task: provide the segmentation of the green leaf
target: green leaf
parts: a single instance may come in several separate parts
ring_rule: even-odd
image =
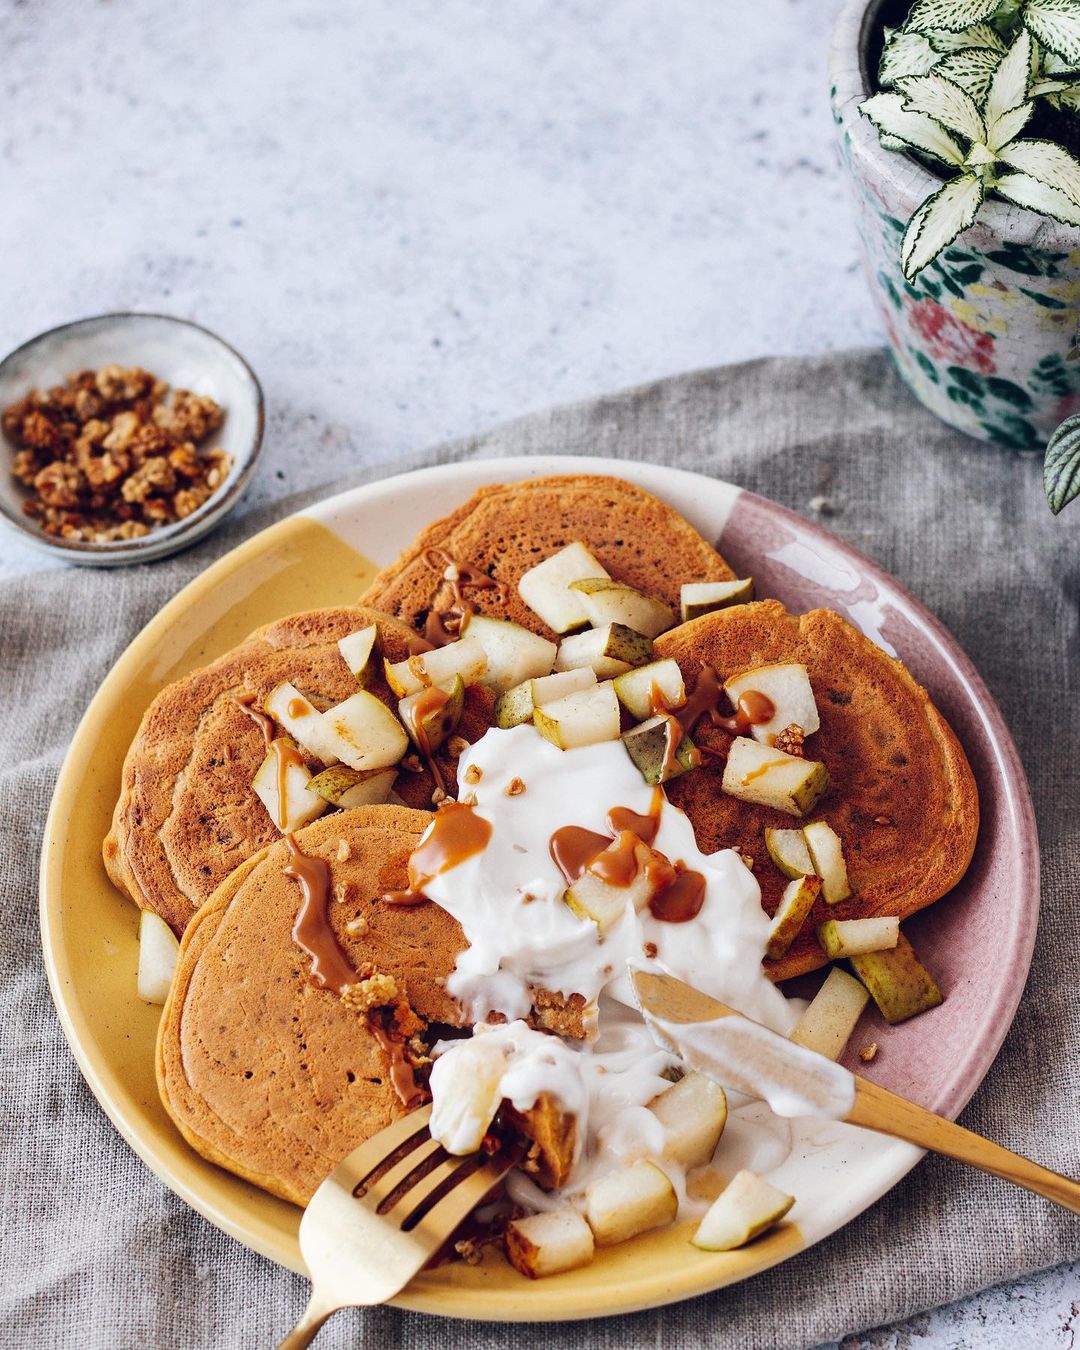
[[[1031,70],[1033,46],[1030,34],[1025,30],[1017,37],[999,63],[992,79],[984,111],[984,116],[988,129],[992,131],[995,123],[1005,114],[1026,102],[1028,86],[1031,81]]]
[[[947,246],[972,224],[983,201],[985,190],[982,179],[973,174],[963,174],[948,183],[922,203],[909,222],[901,244],[901,262],[904,275],[911,280]]]
[[[885,29],[886,38],[878,70],[879,83],[884,87],[890,87],[902,78],[924,74],[932,68],[940,57],[923,34],[907,33],[900,29]]]
[[[1033,112],[1035,105],[1031,102],[1026,102],[1004,113],[994,122],[988,126],[987,143],[992,152],[999,156],[1002,148],[1006,146],[1020,134]]]
[[[1063,223],[1080,225],[1080,207],[1063,192],[1026,174],[1013,173],[1001,176],[994,181],[993,187],[999,194],[1015,204],[1032,210]]]
[[[1080,207],[1080,163],[1070,153],[1054,142],[1040,139],[1026,139],[1012,142],[998,151],[998,157],[1012,168],[1056,189],[1067,196]]]
[[[1056,515],[1071,501],[1080,495],[1080,413],[1066,419],[1053,433],[1047,445],[1044,463],[1044,485],[1047,501],[1051,511]]]
[[[1075,0],[1028,0],[1024,12],[1024,23],[1037,40],[1066,61],[1074,64],[1080,64],[1080,4]]]
[[[999,62],[998,54],[984,49],[972,48],[952,52],[941,57],[934,68],[936,73],[956,84],[980,105],[986,100],[993,75]]]
[[[890,92],[872,96],[860,103],[860,110],[880,131],[930,155],[935,158],[958,167],[963,164],[963,151],[954,138],[935,120],[924,114],[906,111],[902,94]]]
[[[946,128],[974,142],[981,142],[986,134],[981,115],[971,96],[958,86],[934,72],[925,75],[906,78],[898,82],[905,99],[905,110],[926,114]]]
[[[925,32],[938,29],[950,32],[957,32],[989,18],[997,10],[998,0],[915,0],[905,25],[906,32]]]
[[[1049,295],[1042,293],[1032,291],[1023,287],[1019,287],[1019,290],[1042,307],[1057,310],[1066,309],[1069,307],[1067,303]]]
[[[1006,44],[996,29],[990,23],[980,23],[956,32],[938,31],[928,34],[929,40],[936,51],[943,53],[975,48],[982,49],[1001,54],[1007,50]]]
[[[991,375],[986,377],[987,389],[993,396],[1018,408],[1026,410],[1032,406],[1032,400],[1025,390],[1013,382],[998,376]]]
[[[1060,108],[1072,111],[1080,111],[1080,87],[1074,85],[1059,94],[1052,96],[1049,101]]]
[[[985,255],[989,261],[1019,273],[1031,276],[1041,276],[1042,272],[1037,262],[1028,253],[1007,247],[999,250],[989,252]]]

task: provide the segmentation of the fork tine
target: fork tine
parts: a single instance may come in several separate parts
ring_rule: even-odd
[[[351,1187],[355,1182],[364,1180],[398,1148],[407,1143],[412,1137],[425,1131],[431,1116],[431,1103],[399,1118],[356,1149],[340,1163],[334,1174],[341,1182]]]
[[[418,1169],[431,1162],[442,1150],[442,1144],[429,1136],[408,1153],[361,1193],[360,1198],[381,1213],[382,1203]]]
[[[415,1211],[423,1201],[442,1185],[450,1180],[459,1169],[473,1163],[476,1155],[450,1155],[446,1159],[417,1181],[417,1183],[397,1197],[395,1204],[384,1209],[384,1214],[394,1222],[399,1222]]]
[[[513,1164],[511,1158],[500,1161],[487,1161],[439,1198],[425,1211],[422,1203],[414,1207],[406,1224],[419,1209],[425,1212],[410,1226],[414,1236],[422,1237],[433,1244],[441,1244],[509,1172]],[[415,1190],[409,1193],[409,1199],[415,1194]]]

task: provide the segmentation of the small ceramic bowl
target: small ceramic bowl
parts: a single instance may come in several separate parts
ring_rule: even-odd
[[[0,362],[0,409],[9,406],[33,388],[46,389],[64,382],[70,372],[109,365],[140,366],[167,382],[171,390],[182,388],[212,398],[224,409],[224,421],[211,440],[230,454],[232,463],[227,479],[202,506],[183,519],[163,526],[140,538],[100,543],[66,540],[47,535],[21,508],[27,495],[9,468],[15,448],[0,431],[0,514],[28,542],[73,564],[108,566],[147,561],[166,556],[188,546],[212,530],[239,501],[252,476],[261,447],[264,425],[264,401],[258,378],[240,354],[216,335],[189,321],[156,314],[116,313],[80,320],[51,329],[23,344]]]

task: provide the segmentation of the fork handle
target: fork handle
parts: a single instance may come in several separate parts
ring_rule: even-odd
[[[280,1343],[278,1350],[301,1350],[310,1345],[321,1327],[337,1308],[333,1306],[328,1306],[319,1299],[314,1289],[304,1313],[293,1329]]]
[[[1009,1181],[1042,1196],[1080,1215],[1080,1184],[1039,1165],[865,1079],[857,1077],[854,1109],[844,1118],[850,1123],[893,1136],[968,1164]]]

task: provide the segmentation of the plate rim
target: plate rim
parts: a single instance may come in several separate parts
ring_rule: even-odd
[[[343,506],[378,498],[420,476],[453,481],[484,475],[489,482],[562,471],[616,476],[638,481],[657,472],[727,494],[727,515],[713,536],[719,544],[736,500],[744,494],[786,523],[817,536],[855,562],[861,571],[902,600],[934,643],[935,654],[955,670],[992,746],[1007,813],[1023,839],[1034,845],[1025,849],[1021,861],[1034,903],[1019,911],[1017,927],[1025,979],[1018,979],[998,1017],[973,1040],[979,1053],[967,1055],[952,1115],[963,1109],[989,1071],[1015,1018],[1032,960],[1038,922],[1040,861],[1037,830],[1027,777],[1005,720],[972,660],[940,620],[881,565],[821,525],[761,495],[710,474],[635,459],[539,454],[455,460],[380,476],[314,501],[240,542],[169,598],[122,650],[99,685],[78,724],[58,773],[43,833],[39,873],[39,914],[43,960],[59,1022],[80,1072],[103,1110],[128,1144],[172,1192],[225,1233],[261,1255],[296,1271],[297,1266],[283,1256],[277,1234],[260,1232],[255,1223],[241,1224],[175,1170],[139,1131],[104,1083],[95,1062],[102,1052],[82,1035],[65,994],[55,948],[52,873],[60,802],[80,761],[80,747],[97,711],[121,676],[126,657],[175,611],[185,607],[189,591],[235,569],[239,556],[257,557],[272,534],[300,517],[323,523]],[[924,1156],[924,1151],[880,1135],[883,1164],[877,1178],[827,1231],[772,1259],[750,1262],[731,1277],[690,1280],[685,1287],[656,1291],[643,1297],[621,1295],[617,1288],[603,1295],[576,1299],[573,1309],[559,1313],[547,1307],[531,1313],[518,1302],[496,1311],[487,1302],[508,1302],[503,1291],[441,1285],[403,1293],[392,1301],[395,1306],[430,1314],[502,1322],[565,1320],[626,1314],[703,1295],[761,1272],[835,1233],[890,1191]],[[661,496],[663,488],[642,484]]]

